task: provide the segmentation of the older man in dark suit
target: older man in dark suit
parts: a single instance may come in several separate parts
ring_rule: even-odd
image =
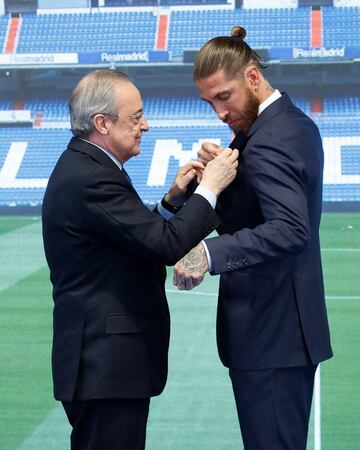
[[[228,148],[206,168],[199,188],[171,221],[161,216],[178,210],[177,206],[189,182],[204,165],[192,161],[181,169],[158,211],[153,213],[143,204],[123,167],[126,161],[139,153],[141,136],[149,127],[144,115],[140,93],[126,75],[117,72],[100,70],[90,73],[78,83],[72,94],[70,102],[71,124],[74,137],[60,158],[49,180],[43,204],[43,239],[53,287],[54,309],[54,330],[52,360],[55,399],[61,400],[73,429],[71,437],[71,449],[76,450],[144,450],[150,397],[160,394],[166,382],[170,318],[164,287],[166,273],[164,264],[173,264],[220,224],[214,208],[218,194],[235,178],[238,157]]]
[[[201,282],[206,271],[212,274],[221,274],[217,318],[217,335],[219,354],[224,365],[229,367],[245,450],[305,450],[315,371],[318,363],[332,356],[324,296],[319,237],[322,195],[323,149],[319,132],[315,124],[292,103],[288,95],[272,88],[262,73],[263,66],[258,56],[243,40],[246,34],[242,27],[234,27],[231,37],[224,36],[212,39],[201,49],[195,63],[194,76],[201,97],[211,105],[220,119],[231,127],[236,135],[231,147],[238,147],[241,153],[236,180],[219,196],[217,208],[221,221],[219,237],[207,239],[176,265],[174,281],[180,289],[190,289]],[[205,164],[223,150],[207,142],[200,152],[200,160]]]

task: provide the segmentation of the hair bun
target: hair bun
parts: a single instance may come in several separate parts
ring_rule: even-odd
[[[242,40],[246,37],[246,31],[243,27],[239,26],[233,26],[231,30],[231,37],[237,37]]]

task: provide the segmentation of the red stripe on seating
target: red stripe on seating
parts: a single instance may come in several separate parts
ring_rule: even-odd
[[[34,122],[34,126],[38,126],[37,127],[41,126],[43,118],[43,114],[40,114],[40,113],[36,115]]]
[[[24,102],[23,100],[19,100],[14,103],[13,108],[15,110],[20,110],[24,109]]]
[[[158,29],[157,38],[156,49],[159,50],[165,50],[167,47],[167,41],[166,43],[167,38],[168,24],[168,16],[166,15],[160,15],[158,21]]]
[[[323,38],[322,40],[323,33],[322,12],[321,10],[315,10],[311,11],[311,47],[322,47],[323,45]]]
[[[5,53],[13,53],[15,50],[15,44],[19,28],[20,22],[20,18],[16,17],[12,18],[11,17],[11,22],[7,38],[5,49]]]
[[[314,113],[319,113],[323,112],[323,102],[322,98],[317,97],[313,97],[311,101],[311,112]]]

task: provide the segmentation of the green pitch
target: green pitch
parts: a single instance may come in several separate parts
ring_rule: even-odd
[[[0,331],[0,450],[64,450],[69,447],[68,441],[70,430],[62,410],[52,397],[50,362],[52,319],[51,288],[41,242],[41,225],[39,218],[23,217],[0,217]],[[172,332],[170,354],[170,369],[167,387],[162,395],[152,400],[149,419],[147,445],[147,450],[240,450],[242,446],[227,370],[221,366],[217,356],[215,336],[215,324],[217,277],[207,277],[205,282],[189,294],[176,291],[171,284],[172,273],[170,268],[167,287],[172,319]],[[360,349],[360,282],[359,271],[360,249],[360,214],[324,214],[322,222],[322,251],[328,310],[335,358],[321,365],[321,426],[322,450],[356,450],[360,441]],[[313,449],[313,427],[311,423],[308,449]]]

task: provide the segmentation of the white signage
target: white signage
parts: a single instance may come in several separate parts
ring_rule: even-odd
[[[12,123],[31,122],[31,111],[29,110],[3,110],[5,111],[0,111],[0,123]]]
[[[78,53],[30,53],[28,54],[14,53],[12,54],[0,54],[0,65],[36,65],[59,64],[78,64]]]

